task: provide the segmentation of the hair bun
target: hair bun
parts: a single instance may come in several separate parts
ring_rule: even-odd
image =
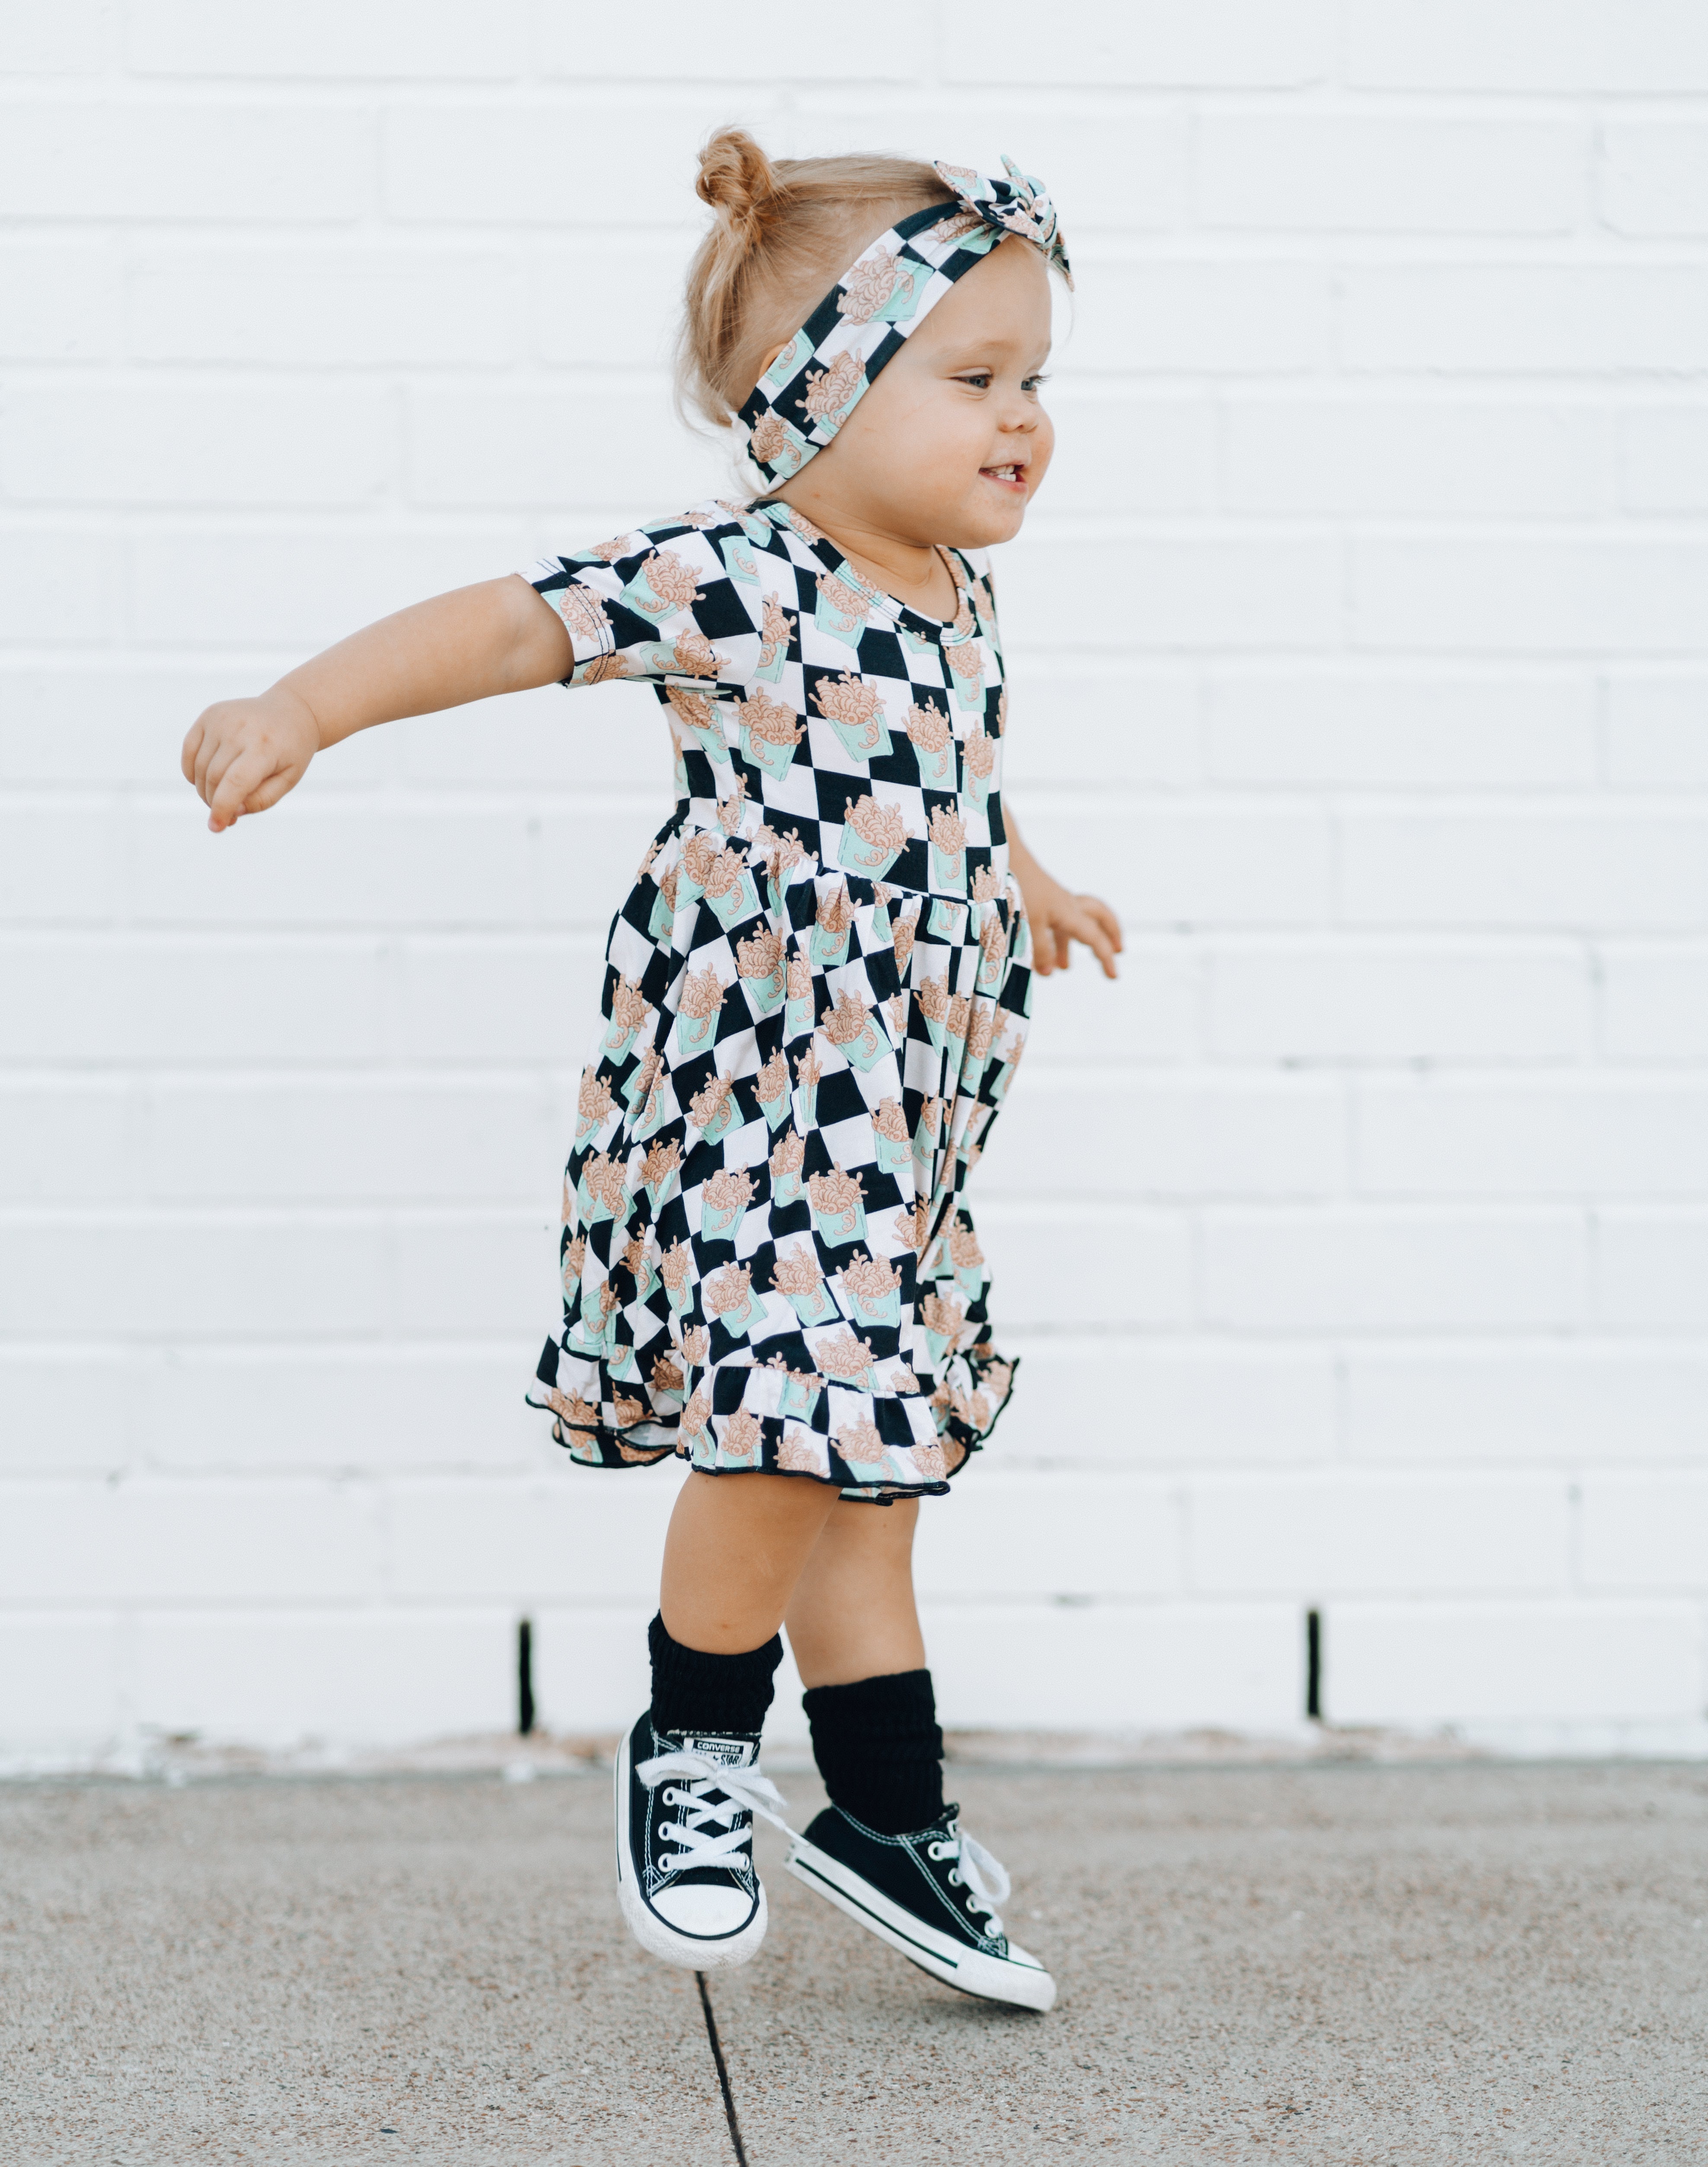
[[[780,189],[770,161],[756,140],[743,130],[726,127],[714,133],[702,148],[695,190],[700,198],[720,214],[744,243],[752,243],[762,230],[766,212]]]

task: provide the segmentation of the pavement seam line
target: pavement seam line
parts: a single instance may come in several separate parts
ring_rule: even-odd
[[[704,1972],[695,1973],[711,2052],[717,2074],[728,2130],[738,2167],[750,2167],[742,2136],[730,2080]]]

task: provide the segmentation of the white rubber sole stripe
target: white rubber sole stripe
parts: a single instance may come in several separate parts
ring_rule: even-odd
[[[630,1740],[626,1733],[616,1754],[614,1780],[618,1894],[623,1916],[636,1940],[650,1953],[679,1968],[701,1971],[732,1968],[748,1962],[764,1943],[768,1926],[768,1907],[762,1884],[759,1886],[758,1910],[749,1923],[730,1936],[701,1937],[681,1934],[658,1915],[646,1902],[634,1877],[626,1816],[631,1772]]]
[[[1055,1980],[1034,1961],[1004,1960],[957,1943],[914,1918],[848,1867],[798,1836],[786,1861],[789,1871],[898,1952],[936,1979],[975,1997],[1007,2003],[1043,2013],[1052,2008],[1055,1997]]]

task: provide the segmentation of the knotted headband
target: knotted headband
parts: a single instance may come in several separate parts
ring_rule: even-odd
[[[957,205],[935,204],[901,220],[872,243],[838,281],[769,367],[738,413],[749,432],[748,455],[770,482],[785,482],[833,437],[868,388],[938,302],[1007,234],[1031,241],[1073,283],[1057,214],[1042,183],[1004,157],[1006,180],[938,162],[934,169],[957,196]]]

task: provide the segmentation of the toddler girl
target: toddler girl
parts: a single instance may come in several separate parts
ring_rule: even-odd
[[[974,1995],[1046,2010],[1055,1985],[996,1915],[1007,1878],[943,1800],[941,1745],[910,1576],[917,1499],[942,1493],[991,1429],[1014,1377],[986,1336],[986,1269],[961,1193],[1019,1058],[1032,974],[1065,967],[1077,939],[1113,973],[1121,934],[1107,905],[1069,893],[1031,858],[999,796],[1007,697],[986,547],[1016,534],[1053,448],[1038,388],[1050,338],[1050,268],[1069,273],[1054,209],[1037,182],[874,156],[769,162],[748,135],[724,130],[706,148],[698,186],[716,219],[690,268],[679,382],[711,422],[739,421],[764,489],[752,501],[717,501],[399,613],[304,665],[261,697],[216,704],[190,730],[182,760],[219,831],[279,800],[318,751],[364,727],[528,686],[642,678],[656,689],[674,741],[677,801],[611,928],[600,1031],[583,1078],[563,1197],[563,1326],[546,1343],[532,1398],[575,1460],[613,1468],[686,1457],[650,1635],[653,1698],[618,1752],[618,1890],[631,1929],[653,1954],[699,1969],[747,1961],[765,1934],[766,1900],[752,1860],[753,1815],[783,1804],[756,1762],[786,1624],[830,1804],[791,1845],[790,1870],[917,1965]]]

